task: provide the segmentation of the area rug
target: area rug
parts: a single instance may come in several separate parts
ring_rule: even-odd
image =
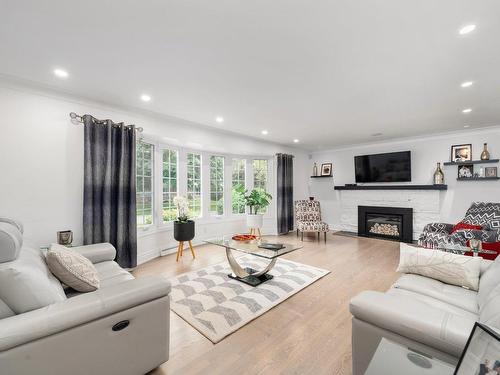
[[[251,321],[306,287],[329,273],[330,271],[287,260],[278,259],[275,266],[270,272],[274,278],[256,287],[250,286],[226,276],[231,272],[228,262],[222,263],[178,276],[170,279],[172,285],[171,300],[171,309],[178,315],[215,344]],[[270,261],[246,255],[238,258],[238,264],[256,269],[263,269]]]

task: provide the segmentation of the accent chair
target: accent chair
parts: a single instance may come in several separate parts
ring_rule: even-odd
[[[304,232],[317,232],[318,240],[320,239],[320,234],[323,233],[325,242],[326,242],[326,235],[329,230],[328,224],[322,221],[321,216],[320,202],[315,200],[299,200],[295,202],[295,218],[298,237],[301,233],[301,240],[303,241]]]

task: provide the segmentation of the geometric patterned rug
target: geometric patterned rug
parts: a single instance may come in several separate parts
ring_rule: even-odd
[[[231,271],[227,261],[196,271],[183,274],[169,280],[172,286],[171,297],[171,309],[185,321],[214,343],[221,341],[222,339],[306,287],[329,273],[329,271],[279,258],[270,273],[274,278],[256,287],[251,286],[232,279],[227,276]],[[245,255],[238,258],[238,264],[260,270],[268,264],[269,260]]]

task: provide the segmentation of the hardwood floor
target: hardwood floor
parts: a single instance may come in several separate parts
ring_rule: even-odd
[[[331,273],[251,322],[215,345],[171,311],[170,360],[149,374],[156,375],[235,374],[239,375],[252,374],[351,374],[351,317],[348,306],[350,298],[366,289],[386,291],[398,276],[395,271],[399,257],[399,243],[387,241],[328,234],[327,243],[317,241],[316,237],[305,237],[303,249],[287,254],[283,258],[330,270]],[[155,259],[138,267],[134,272],[136,277],[154,274],[160,274],[170,277],[221,262],[226,261],[223,249],[215,246],[205,245],[196,247],[196,260],[186,255],[178,264],[175,260],[175,254]],[[280,237],[281,242],[300,242],[293,233],[285,237]]]

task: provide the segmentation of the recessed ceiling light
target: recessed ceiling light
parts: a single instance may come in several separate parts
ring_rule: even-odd
[[[477,25],[471,24],[470,24],[463,27],[459,30],[459,34],[462,35],[468,34],[469,33],[475,30],[476,26]]]
[[[224,122],[224,118],[220,116],[219,116],[215,118],[215,120],[217,123],[221,123]]]
[[[266,130],[262,130],[261,133],[263,135],[267,135],[268,133],[268,131]]]
[[[462,109],[462,113],[468,113],[472,112],[472,109],[471,108],[467,108],[463,110]]]
[[[141,96],[141,100],[145,102],[149,102],[151,100],[151,96],[150,96],[146,94],[142,94]]]
[[[462,88],[466,88],[471,86],[475,83],[472,81],[466,81],[462,83],[461,86]]]
[[[295,143],[299,143],[299,139],[294,139],[293,142]]]
[[[53,74],[60,78],[67,78],[69,76],[68,72],[62,69],[57,68],[58,69],[54,69]]]
[[[469,126],[471,125],[465,125],[462,127],[467,128],[471,127]]]

